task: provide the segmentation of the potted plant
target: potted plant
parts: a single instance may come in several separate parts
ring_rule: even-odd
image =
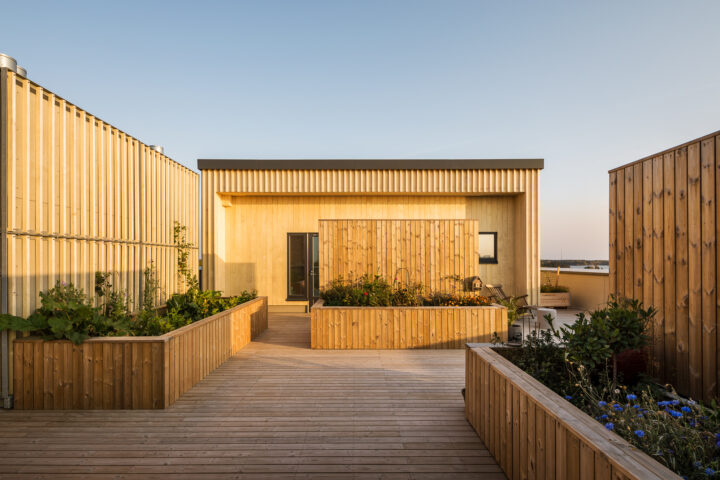
[[[554,285],[547,277],[547,281],[541,285],[540,302],[540,307],[562,308],[566,308],[570,306],[570,297],[569,288],[565,286],[559,285],[559,279],[560,273],[558,268],[556,275]]]

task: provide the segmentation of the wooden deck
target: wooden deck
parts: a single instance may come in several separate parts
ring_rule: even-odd
[[[330,351],[310,350],[309,315],[271,315],[268,330],[189,391],[167,410],[143,411],[0,411],[0,478],[112,478],[369,479],[501,479],[505,476],[465,419],[460,391],[464,383],[464,350]]]

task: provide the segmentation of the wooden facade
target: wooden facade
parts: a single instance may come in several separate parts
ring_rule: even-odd
[[[508,324],[506,308],[498,306],[458,307],[325,307],[320,299],[311,310],[311,347],[317,349],[463,349],[468,342],[491,342],[495,333],[503,341],[507,341]]]
[[[261,297],[161,336],[153,337],[101,337],[87,340],[80,345],[75,345],[66,340],[50,341],[26,338],[15,340],[14,359],[15,409],[148,409],[167,408],[182,395],[267,328],[267,298]]]
[[[463,289],[465,279],[479,274],[478,245],[479,222],[475,220],[319,220],[320,285],[323,289],[331,281],[340,277],[347,279],[358,278],[364,274],[372,275],[379,274],[391,282],[399,282],[405,284],[421,283],[428,292],[453,292]]]
[[[498,161],[469,160],[459,165],[453,160],[374,161],[370,160],[298,161],[200,160],[203,220],[202,232],[203,258],[203,285],[233,294],[245,289],[256,289],[260,294],[268,295],[270,306],[291,309],[304,309],[308,302],[287,300],[287,234],[293,232],[319,232],[319,220],[348,219],[381,220],[409,219],[416,220],[476,220],[480,231],[498,232],[498,263],[478,265],[478,274],[485,282],[503,284],[508,292],[530,295],[532,301],[537,301],[540,281],[538,213],[539,172],[542,167],[542,160],[519,164],[515,160]]]
[[[523,371],[489,347],[471,347],[466,350],[466,370],[465,409],[467,418],[508,478],[607,480],[680,480],[679,476],[633,446]]]
[[[610,243],[610,291],[616,295],[636,298],[658,310],[652,326],[652,374],[675,387],[681,393],[709,401],[718,396],[720,330],[718,324],[720,309],[718,302],[720,244],[716,241],[720,228],[720,147],[720,131],[610,171]]]
[[[141,302],[143,270],[152,263],[156,268],[162,294],[158,302],[180,289],[176,268],[177,251],[173,243],[173,227],[175,220],[188,228],[188,241],[198,245],[198,175],[134,138],[31,81],[6,69],[0,69],[0,312],[27,317],[38,307],[39,292],[49,289],[58,281],[71,282],[92,295],[95,271],[111,272],[113,285],[127,292],[135,306]],[[198,252],[197,248],[191,250],[190,267],[197,269]],[[12,348],[12,332],[7,345]]]

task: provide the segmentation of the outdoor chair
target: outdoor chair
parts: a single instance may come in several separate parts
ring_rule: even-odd
[[[485,284],[485,288],[487,289],[489,298],[498,303],[504,300],[515,300],[517,307],[517,322],[519,322],[522,329],[522,339],[524,339],[525,333],[525,323],[528,323],[529,329],[538,328],[538,323],[534,311],[536,307],[530,305],[527,301],[528,294],[526,295],[511,297],[504,292],[502,285],[497,285]]]

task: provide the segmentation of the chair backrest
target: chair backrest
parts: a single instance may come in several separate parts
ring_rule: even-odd
[[[504,300],[509,298],[504,291],[501,285],[495,285],[485,284],[485,288],[489,291],[489,297],[496,301]]]

